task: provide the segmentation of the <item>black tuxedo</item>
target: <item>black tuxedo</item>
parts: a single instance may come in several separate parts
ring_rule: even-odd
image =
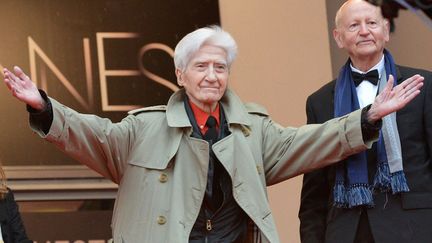
[[[0,219],[1,231],[3,239],[5,243],[31,243],[32,241],[28,239],[19,213],[18,208],[13,196],[12,191],[9,190],[4,199],[0,200]]]
[[[432,243],[432,105],[432,73],[426,71],[401,66],[397,66],[398,83],[415,74],[419,74],[425,77],[424,85],[419,96],[397,113],[397,124],[401,142],[404,171],[411,191],[398,196],[390,193],[374,193],[375,207],[368,209],[360,207],[352,209],[340,209],[332,206],[333,200],[332,192],[335,179],[335,166],[330,166],[304,175],[299,216],[301,223],[300,230],[302,243],[318,243],[322,242],[331,243],[349,243],[354,241],[361,215],[368,219],[371,231],[376,243],[412,242],[417,243]],[[335,79],[308,97],[306,106],[308,123],[322,123],[333,118],[334,106],[333,101],[334,95]],[[376,146],[374,145],[367,153],[369,178],[371,183],[376,170]]]

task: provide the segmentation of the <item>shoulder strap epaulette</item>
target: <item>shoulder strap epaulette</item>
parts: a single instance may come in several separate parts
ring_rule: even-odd
[[[155,106],[152,106],[140,108],[129,111],[128,112],[129,115],[137,115],[141,113],[148,112],[165,112],[166,110],[166,105],[159,105]]]
[[[254,114],[262,116],[269,116],[269,115],[266,109],[262,106],[258,104],[254,103],[245,103],[245,107],[249,114]]]

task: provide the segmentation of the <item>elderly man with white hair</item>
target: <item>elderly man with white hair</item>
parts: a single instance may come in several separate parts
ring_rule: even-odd
[[[231,64],[236,57],[237,47],[233,37],[218,26],[197,29],[185,36],[177,45],[174,56],[178,86],[184,87],[173,94],[166,105],[136,110],[118,123],[92,115],[81,114],[61,104],[38,89],[20,68],[15,67],[13,72],[5,69],[5,83],[17,99],[27,104],[32,128],[42,137],[55,145],[66,153],[119,185],[112,225],[114,242],[160,243],[167,242],[280,242],[267,198],[266,187],[283,181],[310,170],[331,164],[357,152],[367,149],[377,137],[382,117],[403,107],[418,94],[422,84],[422,77],[414,76],[392,89],[391,80],[385,91],[377,97],[372,105],[320,125],[310,125],[297,128],[285,128],[272,121],[263,107],[253,104],[245,104],[227,87]]]

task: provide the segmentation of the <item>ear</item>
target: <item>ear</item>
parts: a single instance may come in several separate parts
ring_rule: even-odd
[[[177,79],[177,84],[181,87],[182,87],[184,83],[182,79],[182,74],[183,74],[181,70],[177,68],[176,68],[175,72]]]
[[[336,28],[333,31],[333,36],[339,48],[343,48],[344,47],[341,33],[341,30],[340,30]]]

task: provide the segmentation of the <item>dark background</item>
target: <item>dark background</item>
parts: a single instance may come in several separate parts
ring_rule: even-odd
[[[140,38],[126,39],[105,39],[104,46],[106,69],[129,70],[138,70],[139,61],[151,72],[171,82],[176,83],[173,60],[168,53],[158,50],[150,50],[142,57],[138,58],[139,49],[150,43],[161,43],[174,49],[177,42],[186,34],[200,27],[220,23],[218,0],[193,0],[183,1],[167,0],[163,1],[135,0],[122,1],[114,0],[2,0],[0,11],[0,29],[2,30],[0,46],[0,65],[9,69],[18,64],[30,77],[29,37],[37,44],[84,99],[88,97],[83,49],[83,38],[89,38],[91,60],[93,93],[95,105],[89,110],[82,106],[70,93],[41,58],[36,54],[36,65],[37,77],[35,81],[39,84],[44,70],[46,75],[48,95],[83,113],[91,113],[117,121],[126,115],[126,111],[102,111],[96,34],[103,32],[131,32],[140,34]],[[16,101],[4,85],[0,90],[0,161],[5,165],[67,165],[76,163],[31,132],[28,123],[28,115],[23,104]],[[165,104],[172,93],[170,89],[142,75],[139,76],[107,76],[109,105],[136,105],[145,106]]]

